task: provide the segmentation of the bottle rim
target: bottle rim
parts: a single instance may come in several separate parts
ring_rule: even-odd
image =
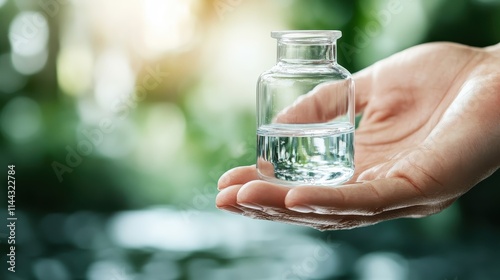
[[[271,37],[277,39],[327,39],[334,40],[339,38],[342,36],[342,32],[338,30],[283,30],[279,31],[271,31]]]

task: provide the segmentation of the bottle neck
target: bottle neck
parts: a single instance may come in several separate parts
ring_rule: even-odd
[[[337,54],[336,51],[336,40],[320,41],[308,41],[282,40],[278,40],[277,57],[278,63],[305,64],[326,64],[335,63]]]

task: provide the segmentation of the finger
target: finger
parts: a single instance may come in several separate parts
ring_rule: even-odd
[[[390,220],[401,218],[419,218],[428,216],[439,212],[450,205],[452,203],[443,203],[445,204],[433,205],[417,205],[393,210],[385,211],[379,214],[373,216],[355,215],[325,215],[309,213],[309,215],[315,215],[310,220],[311,222],[307,225],[323,231],[326,230],[334,230],[349,229],[367,226]],[[296,213],[292,216],[284,215],[281,216],[285,219],[294,220],[296,216],[300,216],[300,213]]]
[[[285,207],[284,200],[289,189],[288,187],[281,186],[258,180],[242,185],[240,184],[229,186],[220,191],[216,198],[216,206],[221,209],[228,210],[235,208],[239,209],[242,211],[254,210],[261,211],[265,208],[267,209],[272,208],[278,208],[287,210]]]
[[[266,161],[263,157],[259,156],[259,157],[257,160],[257,164],[256,166],[258,169],[257,173],[260,175],[266,176],[270,178],[274,178],[275,176],[275,174],[274,165],[268,161]]]
[[[315,219],[319,216],[315,214],[308,214],[298,213],[290,210],[285,207],[285,199],[290,187],[283,186],[260,180],[254,180],[240,187],[237,194],[237,206],[234,206],[245,213],[242,214],[252,218],[269,220],[300,225],[310,226],[315,223]]]
[[[256,180],[247,183],[241,187],[237,195],[237,203],[248,208],[258,210],[262,210],[265,208],[278,208],[285,209],[285,199],[288,192],[292,188],[288,187],[279,185],[260,180]]]
[[[216,205],[221,209],[256,219],[275,221],[312,227],[321,230],[330,230],[347,229],[371,225],[384,221],[398,218],[409,217],[424,217],[439,212],[450,205],[455,200],[450,200],[443,203],[439,203],[430,205],[414,205],[397,209],[385,211],[372,216],[362,215],[327,214],[307,213],[303,213],[288,209],[283,206],[287,193],[293,190],[285,187],[262,181],[252,181],[244,186],[240,185],[236,185],[228,187],[220,192],[216,200]]]
[[[239,189],[243,186],[240,184],[236,185],[229,186],[225,188],[218,193],[216,197],[216,206],[219,208],[224,208],[229,206],[232,207],[238,206],[237,203],[237,196]]]
[[[296,187],[289,191],[285,200],[285,204],[288,209],[304,213],[308,212],[326,214],[355,215],[363,215],[372,216],[387,211],[407,207],[412,205],[425,204],[429,199],[418,189],[413,186],[408,180],[401,178],[387,178],[356,184],[345,185],[337,187],[307,186],[302,186]]]
[[[450,205],[454,201],[431,205],[416,205],[382,212],[373,216],[305,213],[298,212],[282,207],[285,203],[279,201],[287,191],[280,186],[261,181],[254,181],[244,186],[240,185],[231,186],[221,191],[217,197],[216,203],[218,208],[234,213],[255,219],[267,220],[312,227],[321,230],[331,230],[348,229],[371,225],[384,221],[399,218],[406,218],[410,217],[414,218],[427,216],[439,212]],[[267,196],[268,192],[273,199],[262,195],[264,189]],[[261,207],[254,207],[258,205]]]
[[[319,224],[315,224],[313,220],[309,218],[293,217],[293,216],[289,218],[289,216],[274,213],[270,213],[266,211],[263,211],[251,209],[240,206],[238,210],[242,213],[237,213],[249,218],[283,223],[304,226],[322,229],[326,225]]]
[[[286,223],[299,225],[303,225],[308,226],[312,220],[306,218],[308,217],[300,218],[295,218],[291,219],[284,215],[277,214],[276,212],[272,213],[269,213],[265,211],[258,210],[244,206],[237,204],[237,199],[238,193],[242,187],[242,185],[233,185],[225,188],[217,195],[216,200],[216,205],[219,209],[227,211],[233,213],[242,215],[250,218],[264,220],[269,220]],[[286,211],[290,211],[289,209],[283,209]]]
[[[295,207],[291,209],[287,207],[286,200],[289,193],[294,191],[294,187],[287,187],[259,180],[248,183],[240,187],[238,191],[236,200],[238,205],[248,208],[265,212],[270,214],[283,215],[288,218],[313,220],[326,221],[339,217],[354,216],[367,217],[366,213],[362,211],[361,215],[350,211],[336,211],[330,210],[320,211],[316,213],[311,213],[307,211],[297,211],[302,209]],[[426,216],[436,212],[428,211],[440,207],[448,207],[453,201],[445,203],[441,203],[414,205],[412,204],[395,208],[388,210],[382,210],[378,213],[371,216],[389,217],[389,213],[393,213],[393,218],[421,215]],[[303,188],[313,188],[308,185]],[[327,189],[332,189],[332,187],[324,187]]]
[[[240,187],[237,194],[237,208],[244,212],[243,215],[253,218],[269,220],[308,226],[312,227],[328,225],[338,223],[346,218],[345,216],[331,215],[324,215],[312,213],[300,213],[286,208],[285,201],[287,194],[292,188],[259,180],[255,180],[248,183]]]
[[[221,190],[229,186],[240,184],[244,184],[250,181],[258,179],[257,171],[254,164],[249,166],[243,166],[234,168],[226,172],[219,178],[218,185],[218,189]]]
[[[330,121],[336,117],[346,114],[349,107],[349,103],[354,96],[351,96],[348,89],[353,87],[352,80],[343,80],[334,82],[324,83],[317,86],[307,94],[301,96],[290,106],[281,111],[276,117],[274,121],[277,123],[301,124],[308,123],[317,123]]]
[[[348,80],[321,84],[316,87],[309,93],[298,98],[296,102],[279,113],[275,120],[278,123],[310,123],[325,122],[345,113],[348,108],[348,102],[355,102],[355,112],[359,114],[364,110],[370,98],[371,93],[373,90],[372,85],[373,67],[369,67],[354,74],[353,78],[355,86]],[[353,97],[346,94],[346,89],[354,86],[355,96],[354,100],[349,100]]]
[[[373,91],[373,85],[372,85],[374,66],[369,67],[364,69],[354,74],[353,77],[355,85],[355,110],[356,114],[361,114],[368,103],[370,98]]]

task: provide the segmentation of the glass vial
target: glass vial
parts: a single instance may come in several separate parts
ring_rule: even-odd
[[[354,173],[354,126],[355,122],[354,101],[354,83],[350,73],[336,62],[336,40],[341,37],[341,31],[321,31],[273,31],[270,36],[277,39],[277,63],[269,70],[260,75],[257,85],[257,168],[260,179],[286,185],[337,185],[348,181]]]

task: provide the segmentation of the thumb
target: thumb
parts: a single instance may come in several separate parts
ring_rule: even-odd
[[[374,66],[369,67],[364,69],[354,74],[353,77],[355,85],[355,109],[357,115],[362,112],[366,106],[370,98],[372,91],[373,70]]]

